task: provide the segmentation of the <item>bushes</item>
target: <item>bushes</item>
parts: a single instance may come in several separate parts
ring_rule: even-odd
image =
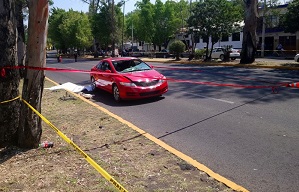
[[[194,59],[198,59],[197,60],[202,58],[205,54],[206,50],[204,49],[202,49],[198,50],[200,49],[196,50],[195,51]]]
[[[176,57],[176,60],[179,60],[179,57],[182,52],[184,52],[185,48],[185,44],[181,41],[179,40],[175,40],[174,42],[170,44],[169,48],[170,52],[174,53]]]

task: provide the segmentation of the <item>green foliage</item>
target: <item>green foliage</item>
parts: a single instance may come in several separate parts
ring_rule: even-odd
[[[66,43],[62,37],[62,33],[59,29],[59,25],[62,24],[63,19],[63,15],[66,13],[65,10],[57,8],[53,8],[51,11],[51,15],[50,15],[48,23],[49,23],[48,30],[48,36],[52,41],[56,48],[62,49],[66,49],[67,48],[67,44]]]
[[[176,40],[169,45],[169,50],[170,52],[175,54],[176,55],[176,59],[178,60],[181,53],[184,52],[185,48],[185,44],[181,41],[180,40]]]
[[[294,33],[298,31],[299,31],[299,16],[298,12],[299,8],[299,0],[294,0],[288,5],[286,14],[283,16],[282,21],[282,25],[284,28],[286,33],[287,32]]]
[[[155,25],[154,27],[153,8],[153,4],[149,1],[151,0],[142,0],[141,2],[137,2],[136,4],[139,11],[139,18],[136,27],[137,32],[138,30],[138,36],[142,41],[151,42],[152,42],[154,31]]]
[[[194,58],[197,59],[201,59],[205,54],[206,49],[205,51],[205,49],[201,49],[199,50],[195,50]]]
[[[175,11],[173,4],[168,1],[164,4],[163,4],[161,0],[157,0],[155,5],[154,8],[154,20],[155,30],[153,36],[153,41],[152,39],[153,44],[160,46],[160,47],[164,45],[166,47],[167,47],[167,43],[180,26],[180,24],[179,19],[175,17]]]
[[[112,28],[110,22],[111,24],[110,12],[109,14],[110,9],[108,4],[102,4],[102,5],[99,10],[99,12],[93,15],[92,18],[91,24],[92,26],[92,33],[96,40],[100,42],[102,44],[99,46],[107,48],[108,46],[111,41]]]
[[[190,5],[188,1],[184,0],[180,0],[180,1],[176,3],[174,1],[173,4],[174,8],[175,18],[178,18],[180,28],[182,28],[187,27],[188,23],[187,25],[187,19],[190,15]]]
[[[189,27],[195,28],[198,36],[208,39],[211,38],[212,42],[212,46],[223,36],[229,36],[234,32],[240,30],[239,22],[243,19],[242,11],[240,6],[235,6],[234,2],[223,0],[204,0],[206,1],[194,3],[194,7],[192,9],[192,14],[188,20]],[[209,47],[208,44],[207,42],[207,47]]]
[[[139,41],[152,42],[154,45],[167,47],[169,40],[173,38],[176,32],[178,32],[181,27],[186,27],[186,19],[190,14],[188,1],[182,0],[179,2],[171,1],[167,1],[163,4],[162,0],[156,0],[154,5],[148,0],[141,0],[136,3],[137,9],[132,12],[127,14],[125,20],[126,20],[125,29],[125,35],[128,40],[132,40],[132,33],[133,31],[134,42]],[[131,29],[133,25],[133,30]]]
[[[88,47],[92,45],[92,37],[90,23],[87,15],[81,12],[70,10],[67,12],[61,9],[54,8],[51,15],[49,19],[49,24],[48,33],[49,37],[54,45],[59,49],[76,48],[84,48]]]
[[[139,17],[139,12],[137,11],[133,11],[135,12],[132,12],[127,15],[126,14],[125,30],[125,34],[127,38],[127,40],[133,41],[132,40],[132,34],[134,39],[140,40],[139,35],[137,33],[136,27],[139,22],[138,23]]]

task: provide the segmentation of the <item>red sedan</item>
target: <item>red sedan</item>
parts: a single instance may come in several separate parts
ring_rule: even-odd
[[[168,84],[165,76],[161,74],[150,66],[141,60],[137,58],[131,57],[118,57],[114,58],[109,58],[101,60],[98,64],[90,70],[97,73],[91,73],[91,82],[94,83],[96,88],[100,88],[113,94],[114,100],[118,102],[121,100],[133,99],[137,99],[160,96],[168,91]]]

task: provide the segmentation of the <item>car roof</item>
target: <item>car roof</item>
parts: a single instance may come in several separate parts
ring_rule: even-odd
[[[140,58],[132,57],[111,57],[103,59],[103,61],[123,61],[135,59],[139,59]]]

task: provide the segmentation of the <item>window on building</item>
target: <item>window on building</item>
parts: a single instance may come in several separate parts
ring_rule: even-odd
[[[232,36],[232,41],[240,41],[240,32],[236,33],[233,33]]]
[[[224,42],[229,41],[229,36],[228,35],[224,35],[223,37],[222,35],[221,41]]]
[[[267,22],[267,28],[273,28],[278,26],[279,24],[279,17],[275,15],[270,15],[272,16],[268,16],[267,20],[266,24]]]

